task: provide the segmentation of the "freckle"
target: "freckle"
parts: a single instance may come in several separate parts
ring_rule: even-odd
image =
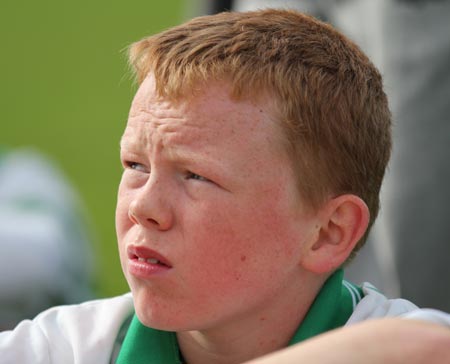
[[[267,319],[264,317],[260,317],[260,321],[264,321]]]
[[[243,263],[246,259],[246,256],[244,255],[241,256],[241,260]]]

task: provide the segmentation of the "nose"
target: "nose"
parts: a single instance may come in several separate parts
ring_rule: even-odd
[[[150,177],[147,181],[146,185],[142,186],[138,191],[136,191],[129,205],[128,216],[133,223],[149,228],[155,228],[162,231],[168,230],[172,227],[173,221],[173,217],[172,208],[169,199],[170,195],[161,181],[154,177]]]

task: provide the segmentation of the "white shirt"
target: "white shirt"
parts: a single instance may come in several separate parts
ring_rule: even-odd
[[[39,364],[109,364],[113,347],[121,325],[134,312],[132,297],[129,293],[114,298],[91,301],[77,305],[55,307],[43,312],[32,321],[28,320],[21,323],[12,331],[0,332],[0,364],[24,364],[28,363]],[[420,309],[410,302],[402,299],[388,299],[367,282],[362,287],[365,296],[359,301],[355,300],[355,308],[346,326],[372,318],[391,317],[397,316],[429,321],[450,327],[450,315],[436,310],[426,309]]]

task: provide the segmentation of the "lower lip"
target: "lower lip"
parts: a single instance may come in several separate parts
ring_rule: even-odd
[[[138,278],[145,279],[149,279],[167,273],[171,268],[167,266],[159,264],[155,264],[149,263],[145,261],[140,261],[136,259],[129,259],[128,271],[132,275]]]

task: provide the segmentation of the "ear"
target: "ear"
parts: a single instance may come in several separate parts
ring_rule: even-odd
[[[318,213],[319,223],[317,226],[317,232],[314,236],[305,246],[305,250],[302,259],[302,264],[305,269],[317,274],[328,273],[333,271],[343,264],[365,232],[367,228],[369,220],[369,211],[367,206],[363,200],[353,194],[342,195],[330,200],[322,207]]]

